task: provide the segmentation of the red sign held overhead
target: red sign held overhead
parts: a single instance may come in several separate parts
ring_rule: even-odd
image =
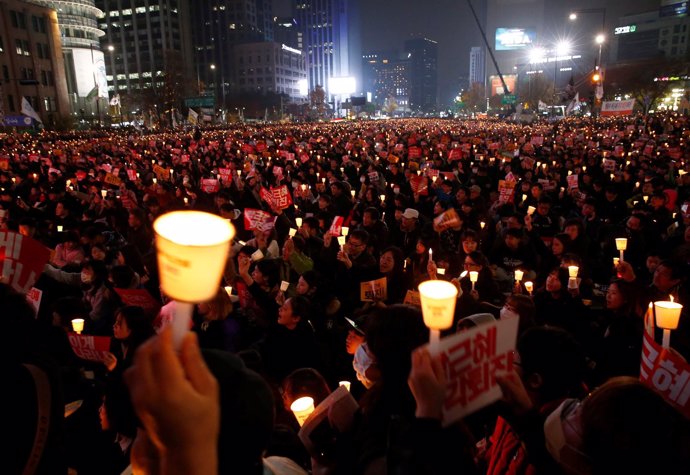
[[[50,256],[50,251],[35,240],[14,232],[0,231],[0,269],[1,281],[8,284],[14,289],[25,295],[32,287],[41,273]]]

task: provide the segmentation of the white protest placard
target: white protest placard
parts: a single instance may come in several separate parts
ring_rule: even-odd
[[[444,338],[435,346],[426,346],[433,356],[440,355],[446,378],[446,395],[443,407],[442,425],[446,426],[500,399],[502,393],[496,381],[496,376],[512,371],[519,319],[511,318],[481,325],[473,329]]]

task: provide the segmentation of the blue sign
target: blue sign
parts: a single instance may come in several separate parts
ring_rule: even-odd
[[[29,127],[33,125],[34,120],[30,117],[22,115],[17,116],[4,116],[4,123],[0,123],[0,125],[3,125],[7,127]]]
[[[500,51],[519,50],[534,47],[536,40],[536,32],[535,28],[497,28],[495,36],[495,50]]]

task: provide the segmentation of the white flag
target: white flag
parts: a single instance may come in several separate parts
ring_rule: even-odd
[[[120,96],[121,95],[117,94],[110,100],[110,106],[119,106],[120,104]]]
[[[575,107],[579,105],[579,91],[568,105],[566,109],[566,115],[570,114],[575,108]]]
[[[601,100],[604,96],[603,84],[599,83],[596,87],[595,96],[598,100]]]
[[[26,98],[27,97],[22,97],[22,103],[21,112],[22,114],[32,118],[38,122],[42,124],[43,123],[40,117],[33,108]]]
[[[190,107],[188,114],[188,119],[187,119],[190,124],[195,125],[198,123],[198,113],[196,112],[191,108]]]
[[[548,108],[547,104],[546,104],[541,100],[539,100],[538,103],[538,110],[547,110]]]

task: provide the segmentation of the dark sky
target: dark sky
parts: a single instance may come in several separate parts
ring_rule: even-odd
[[[441,104],[447,103],[457,94],[459,86],[459,77],[468,75],[470,47],[483,45],[479,31],[465,0],[359,0],[362,9],[360,22],[363,50],[368,51],[396,49],[402,53],[404,41],[410,37],[422,35],[439,42],[439,64],[438,68],[439,98]],[[557,16],[565,18],[565,13],[576,8],[606,7],[608,11],[607,25],[611,27],[620,15],[659,8],[660,0],[545,0],[549,2],[558,2],[557,7],[553,4],[549,10],[560,9]],[[274,0],[274,13],[281,16],[291,15],[291,0]],[[471,0],[476,8],[487,0]],[[490,43],[493,48],[493,32],[487,32]]]

